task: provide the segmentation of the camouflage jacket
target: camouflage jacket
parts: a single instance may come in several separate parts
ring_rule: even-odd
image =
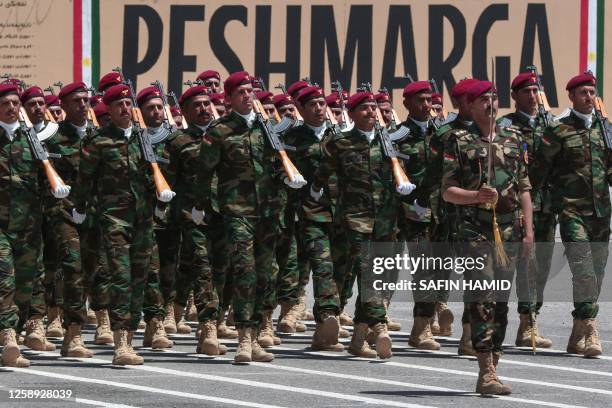
[[[79,165],[81,139],[78,134],[76,129],[67,119],[59,123],[59,127],[57,133],[52,137],[43,142],[49,154],[50,161],[59,175],[65,183],[74,189],[76,187]],[[46,214],[71,218],[70,214],[74,204],[71,195],[63,199],[57,199],[50,193],[50,188],[46,188],[44,204]],[[88,124],[86,131],[86,135],[90,135],[95,131],[94,127]]]
[[[35,158],[24,131],[17,129],[14,134],[14,139],[10,141],[4,129],[0,127],[0,230],[7,232],[19,232],[36,227],[40,228],[40,223],[42,218],[41,191],[44,187],[44,175],[41,162]]]
[[[233,112],[210,125],[201,145],[195,194],[196,200],[196,208],[201,209],[211,208],[212,202],[211,181],[216,172],[218,180],[217,187],[217,198],[220,213],[224,215],[251,217],[266,217],[278,215],[281,207],[279,196],[279,181],[282,172],[278,156],[267,140],[257,121],[249,128],[245,119]]]
[[[99,210],[102,214],[110,215],[121,220],[132,219],[134,214],[143,219],[151,217],[153,200],[155,196],[155,190],[150,163],[144,160],[136,127],[132,128],[132,134],[128,140],[124,135],[124,131],[111,123],[106,127],[98,129],[91,135],[86,136],[81,143],[80,161],[77,185],[73,188],[75,209],[80,213],[84,213],[87,204],[91,199],[95,187],[97,194]]]
[[[469,131],[461,129],[452,131],[444,151],[443,175],[441,189],[442,193],[451,187],[459,187],[463,189],[476,191],[485,183],[495,188],[499,196],[496,208],[498,214],[509,214],[521,208],[520,193],[531,190],[527,169],[526,156],[520,132],[515,128],[498,128],[491,148],[493,157],[491,180],[487,180],[489,145],[486,136],[482,136],[476,125],[472,125]]]
[[[536,158],[530,177],[534,186],[539,189],[548,179],[552,185],[552,206],[555,211],[567,210],[587,216],[594,215],[601,217],[610,215],[610,202],[609,185],[612,179],[612,155],[610,151],[605,145],[600,123],[595,119],[590,129],[586,128],[582,119],[577,117],[573,112],[545,130],[541,148],[536,154]]]
[[[170,135],[164,131],[164,133],[152,134],[148,134],[150,138],[154,154],[155,154],[158,165],[167,181],[167,169],[169,164],[169,160],[165,155],[165,147]],[[169,224],[169,216],[162,220],[157,217],[154,217],[154,229],[159,230],[167,228]],[[157,205],[161,208],[166,208],[167,204],[162,204],[158,202],[156,197],[153,197],[153,206]]]
[[[420,126],[410,119],[409,119],[399,125],[404,126],[410,130],[409,134],[403,138],[395,141],[399,153],[405,156],[404,163],[405,172],[411,182],[419,188],[423,185],[427,166],[430,160],[428,147],[434,130],[433,126],[429,126],[424,133]],[[413,203],[419,193],[416,191],[411,194],[401,198],[403,216],[407,219],[419,222],[429,222],[431,219],[431,214],[429,210],[423,217],[419,217],[414,208]]]
[[[310,195],[310,189],[314,174],[321,162],[322,158],[322,145],[327,142],[335,134],[329,127],[325,132],[320,142],[313,130],[305,124],[291,129],[284,135],[284,140],[287,147],[287,151],[292,161],[301,174],[309,183],[299,190],[290,193],[296,197],[297,205],[297,212],[300,219],[306,219],[318,222],[332,222],[331,197],[328,185],[324,186],[324,193],[319,202],[314,201]]]
[[[323,145],[323,158],[313,177],[313,185],[315,189],[325,186],[333,173],[337,174],[338,190],[338,216],[345,227],[354,231],[367,234],[386,235],[392,234],[395,229],[397,217],[398,200],[389,159],[385,157],[379,138],[375,137],[371,144],[366,137],[355,127],[352,131],[339,133],[327,143]]]
[[[528,118],[524,115],[518,112],[514,112],[502,117],[497,124],[503,127],[513,126],[521,131],[523,138],[524,146],[526,146],[528,162],[528,169],[530,176],[535,171],[533,169],[537,152],[542,146],[542,139],[545,128],[544,122],[538,114],[534,123],[530,124]],[[531,195],[534,212],[540,211],[549,213],[551,209],[551,204],[550,187],[547,182],[542,188],[533,188]]]

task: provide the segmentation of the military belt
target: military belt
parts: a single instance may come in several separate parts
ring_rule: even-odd
[[[476,207],[464,207],[462,212],[464,217],[490,224],[492,224],[493,220],[493,211]],[[501,213],[497,212],[496,214],[497,224],[510,224],[519,219],[520,215],[519,210],[515,210],[507,213]]]

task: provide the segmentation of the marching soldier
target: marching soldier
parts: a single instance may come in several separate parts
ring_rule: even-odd
[[[94,107],[93,108],[96,119],[101,127],[106,127],[110,122],[110,117],[109,113],[108,108],[104,103],[100,102]]]
[[[610,232],[610,201],[609,186],[612,181],[612,155],[604,136],[604,125],[594,113],[594,103],[596,96],[596,79],[591,73],[585,73],[574,77],[568,82],[566,88],[573,106],[568,115],[561,118],[544,132],[541,149],[536,152],[536,162],[530,175],[536,188],[541,188],[550,179],[552,193],[553,211],[558,212],[561,236],[572,275],[574,300],[573,327],[567,346],[568,353],[581,354],[587,357],[597,356],[603,353],[597,330],[598,298],[604,276],[608,253],[608,244]]]
[[[362,263],[361,250],[370,242],[394,242],[398,206],[390,162],[384,157],[380,139],[375,133],[376,103],[372,94],[368,92],[358,92],[350,97],[348,103],[349,114],[356,125],[352,131],[339,134],[323,146],[323,158],[320,165],[314,174],[310,194],[315,201],[320,201],[324,187],[333,173],[337,174],[339,195],[342,199],[338,211],[349,247],[346,273],[355,270],[357,274],[359,293],[356,301],[355,326],[349,350],[352,355],[370,358],[380,357],[384,359],[392,357],[391,346],[391,339],[387,332],[387,319],[385,306],[381,300],[376,297],[363,298],[365,294],[362,280],[366,279],[360,267]],[[366,340],[369,327],[376,333],[376,351],[371,350]],[[395,188],[402,195],[409,194],[415,186],[409,183],[403,183]]]
[[[47,109],[50,113],[55,121],[56,122],[63,120],[63,112],[61,108],[59,98],[54,95],[50,94],[44,96],[45,104]]]
[[[442,95],[438,93],[434,92],[433,94],[432,92],[432,110],[436,113],[436,117],[432,118],[434,120],[438,119],[441,123],[442,122],[447,119],[444,115],[443,100]]]
[[[0,174],[0,245],[3,261],[0,266],[0,343],[3,347],[1,359],[4,366],[27,367],[31,363],[21,355],[16,336],[16,332],[29,316],[32,291],[42,258],[41,228],[42,216],[41,197],[45,187],[42,164],[36,159],[35,148],[41,153],[42,149],[36,136],[28,138],[27,130],[20,125],[19,118],[20,101],[17,86],[10,84],[0,84]],[[56,198],[64,198],[69,194],[70,187],[58,182],[51,192]],[[45,346],[44,328],[42,334],[42,346]]]
[[[512,281],[521,241],[527,246],[533,245],[533,231],[530,186],[520,132],[516,129],[491,126],[497,111],[497,94],[491,82],[479,81],[468,89],[467,96],[474,125],[469,131],[461,129],[454,130],[448,140],[444,155],[444,172],[441,189],[443,199],[457,205],[462,221],[459,227],[457,240],[466,256],[482,259],[483,267],[465,270],[465,279],[470,282],[501,280]],[[496,367],[500,358],[507,325],[508,293],[476,288],[468,292],[472,341],[478,360],[480,370],[475,392],[483,394],[511,394],[511,387],[501,383],[496,373]],[[504,243],[515,243],[506,246],[507,254],[498,248]],[[521,229],[521,211],[524,217],[524,233]]]
[[[389,94],[386,92],[380,92],[375,95],[376,102],[385,122],[384,125],[388,127],[390,131],[396,130],[391,126],[393,121],[393,108]]]
[[[219,93],[221,89],[221,78],[219,72],[212,70],[206,70],[199,74],[197,78],[196,77],[196,82],[200,81],[202,85],[210,89],[211,93]]]
[[[287,94],[277,94],[279,95],[274,95],[273,99],[274,105],[277,111],[281,117],[286,116],[296,121],[296,107],[293,100],[291,96]]]
[[[503,127],[513,126],[520,130],[527,148],[527,157],[536,158],[536,152],[542,145],[542,138],[545,128],[545,119],[538,114],[538,105],[537,101],[538,85],[536,75],[531,72],[524,72],[514,78],[511,84],[511,94],[516,106],[516,111],[505,116],[500,120],[499,125]],[[537,263],[536,270],[518,272],[524,274],[538,273],[535,280],[538,299],[542,299],[547,278],[550,270],[554,246],[555,232],[557,224],[554,213],[551,209],[550,187],[546,185],[539,189],[532,189],[531,195],[533,208],[534,230],[534,237],[537,248],[535,252]],[[536,319],[542,305],[542,301],[532,302],[519,299],[518,308],[520,323],[517,333],[515,344],[519,346],[532,347],[531,330],[535,331],[536,347],[548,348],[552,346],[552,341],[540,335]],[[525,285],[524,279],[517,279],[517,291],[522,292],[521,286]],[[534,160],[528,162],[530,175],[534,173]],[[549,114],[548,120],[552,122],[553,118]],[[532,323],[532,313],[535,313]]]
[[[220,118],[226,116],[226,109],[224,99],[224,94],[222,93],[211,93],[209,96],[211,101],[215,107]]]
[[[96,186],[101,226],[109,269],[112,273],[110,316],[115,348],[113,364],[122,365],[142,364],[144,360],[132,348],[133,333],[137,330],[141,317],[143,294],[150,261],[153,242],[152,219],[153,215],[152,200],[155,188],[151,173],[151,166],[144,159],[144,143],[150,143],[148,137],[139,135],[139,128],[134,126],[131,115],[132,95],[129,87],[122,84],[112,86],[105,91],[103,101],[109,108],[111,123],[108,127],[99,130],[84,139],[82,144],[78,177],[78,187],[75,192],[72,216],[75,223],[82,223],[86,217],[86,210],[95,185]],[[162,202],[169,202],[174,194],[171,190],[162,190],[158,198]]]

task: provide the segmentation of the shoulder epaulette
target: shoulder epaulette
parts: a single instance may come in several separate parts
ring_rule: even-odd
[[[513,123],[511,119],[505,116],[498,121],[498,126],[502,127],[503,128],[507,128],[511,127]]]
[[[564,118],[569,116],[571,112],[571,109],[567,108],[562,112],[562,113],[554,117],[554,120],[557,121],[558,121]]]

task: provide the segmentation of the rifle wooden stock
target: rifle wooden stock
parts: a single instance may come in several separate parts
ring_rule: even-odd
[[[397,113],[396,110],[392,108],[392,118],[394,122],[395,122],[398,126],[401,122]]]
[[[153,176],[154,181],[158,197],[162,191],[167,190],[171,190],[171,189],[160,169],[158,163],[152,161],[151,165]]]
[[[338,125],[338,123],[335,117],[335,116],[331,110],[331,109],[328,105],[326,108],[326,112],[327,120],[329,120],[330,121],[332,125]]]
[[[286,151],[282,150],[278,151],[284,170],[289,180],[294,181],[296,177],[300,174],[298,170],[287,155]]]
[[[598,95],[595,100],[595,109],[598,110],[603,118],[608,118],[608,115],[605,107],[602,100]]]
[[[269,120],[269,118],[263,106],[259,100],[255,99],[253,101],[253,108],[257,113],[261,114],[264,120]]]
[[[49,110],[45,110],[45,119],[50,122],[56,122],[55,119]]]
[[[93,108],[90,107],[88,110],[88,119],[92,122],[95,127],[99,127],[99,122],[98,124],[97,118],[93,109]]]
[[[172,126],[177,127],[177,125],[172,115],[170,110],[170,106],[166,104],[164,104],[164,109],[168,123]]]
[[[381,111],[380,110],[377,105],[376,109],[376,113],[377,119],[379,123],[382,127],[387,127],[386,121],[385,121]]]
[[[397,158],[398,157],[393,157],[389,159],[391,160],[391,162],[392,170],[395,182],[396,182],[396,186],[398,186],[403,183],[409,183],[410,181],[408,177],[405,173]]]
[[[142,114],[139,108],[133,106],[132,111],[132,120],[136,122],[139,126],[140,128],[145,129],[146,129],[146,125],[143,119]]]
[[[278,124],[279,123],[280,123],[282,119],[281,118],[280,113],[279,115],[278,109],[277,111],[275,107],[274,114],[274,118]],[[297,114],[297,109],[296,112]]]
[[[220,116],[217,110],[215,105],[211,102],[210,105],[213,118],[213,120],[217,120],[221,117]]]
[[[42,160],[42,164],[48,181],[51,187],[52,191],[56,189],[61,186],[65,186],[64,182],[49,161],[50,160]]]
[[[541,104],[547,112],[550,112],[550,107],[548,102],[547,97],[544,91],[540,90],[538,90],[537,95],[537,102],[540,106]]]

